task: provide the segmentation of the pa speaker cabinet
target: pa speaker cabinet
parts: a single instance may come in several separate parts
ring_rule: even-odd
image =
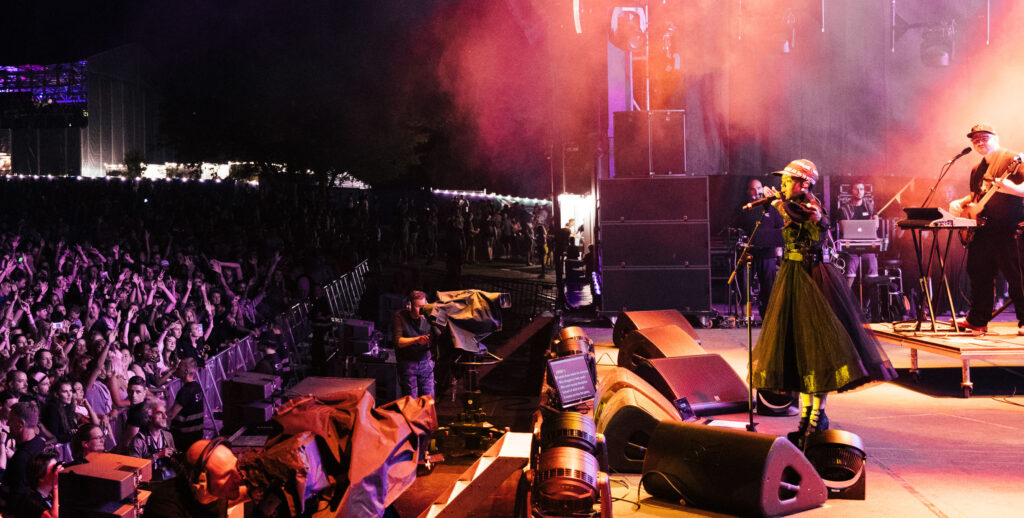
[[[603,273],[603,289],[602,300],[603,310],[607,312],[672,309],[685,313],[698,313],[710,311],[710,270],[706,268],[665,268],[653,267],[619,268],[605,266]]]
[[[600,210],[599,214],[602,225],[614,221],[627,222],[650,221],[707,221],[709,212],[708,177],[674,177],[660,176],[648,178],[604,179],[599,182],[600,196]]]
[[[563,158],[562,162],[563,170],[563,192],[575,194],[591,194],[596,160],[596,144],[591,140],[582,139],[577,141],[566,143],[563,147]]]
[[[628,111],[613,113],[614,157],[614,173],[616,177],[646,177],[652,174],[650,151],[651,153],[649,112],[643,111]]]
[[[685,119],[685,110],[619,111],[613,114],[615,176],[620,178],[627,177],[644,177],[654,175],[680,175],[686,173]]]
[[[619,351],[617,362],[619,366],[629,369],[634,369],[639,361],[659,358],[695,355],[703,355],[708,353],[690,335],[674,324],[637,330],[627,335]]]
[[[645,362],[637,362],[633,370],[672,402],[685,397],[696,415],[703,416],[747,411],[748,399],[747,387],[735,372],[721,356],[716,354],[697,355],[651,359]]]
[[[621,347],[626,336],[635,330],[670,325],[674,325],[684,331],[699,344],[701,341],[697,333],[684,315],[677,310],[670,309],[668,310],[624,311],[617,315],[613,329],[613,342],[616,347]]]
[[[399,380],[397,368],[397,363],[391,362],[386,362],[370,361],[363,359],[357,359],[356,366],[356,375],[362,378],[371,378],[375,380],[375,400],[378,405],[384,404],[395,400],[400,397],[400,393]]]
[[[665,420],[657,425],[650,439],[643,466],[642,484],[652,496],[673,501],[685,500],[686,504],[694,507],[743,516],[781,516],[819,507],[827,500],[826,486],[812,465],[795,446],[786,439],[770,435]]]
[[[656,175],[675,175],[686,174],[686,149],[685,110],[657,110],[650,112],[651,142],[651,171]]]
[[[641,266],[663,266],[706,267],[710,265],[709,241],[709,225],[705,222],[687,222],[677,221],[655,222],[620,222],[610,221],[601,225],[601,250],[602,264],[624,267]]]

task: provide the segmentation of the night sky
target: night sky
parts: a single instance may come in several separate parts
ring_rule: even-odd
[[[348,171],[372,183],[490,189],[525,195],[546,195],[548,186],[545,150],[552,139],[539,118],[496,112],[520,105],[542,104],[549,81],[543,78],[543,42],[527,41],[522,25],[508,19],[507,2],[472,2],[460,0],[90,0],[5,0],[0,39],[0,64],[45,64],[78,60],[125,43],[138,43],[148,52],[153,87],[163,98],[164,134],[182,160],[256,160],[284,162],[295,168]],[[480,20],[499,20],[501,37],[494,58],[513,51],[521,63],[510,66],[540,74],[536,79],[518,77],[531,87],[506,92],[506,100],[481,102],[480,91],[502,88],[488,77],[468,78],[465,56],[479,55],[464,42]],[[494,130],[498,125],[517,136],[513,143]],[[475,106],[460,102],[459,96],[475,96]]]

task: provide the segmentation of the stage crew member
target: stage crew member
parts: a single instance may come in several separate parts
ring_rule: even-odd
[[[893,379],[896,374],[880,345],[862,326],[859,309],[844,279],[836,268],[822,261],[821,241],[827,230],[825,214],[820,202],[809,191],[820,175],[810,160],[798,159],[773,174],[782,176],[780,197],[771,204],[783,217],[785,224],[782,232],[785,248],[782,263],[767,307],[762,330],[753,353],[752,378],[754,388],[786,392],[799,392],[802,411],[799,430],[788,435],[790,440],[802,448],[808,435],[829,426],[824,411],[827,393],[852,389],[871,381]]]
[[[1000,147],[999,138],[991,126],[977,123],[968,133],[973,149],[984,157],[972,170],[969,184],[971,193],[950,203],[949,210],[954,216],[977,217],[978,225],[968,246],[967,271],[971,288],[971,303],[967,317],[958,324],[979,333],[987,332],[987,325],[993,316],[995,278],[998,271],[1002,273],[1008,284],[1010,297],[1013,302],[1018,323],[1017,335],[1024,335],[1024,292],[1022,288],[1020,255],[1013,235],[1024,218],[1024,206],[1021,199],[1024,194],[1024,166],[1017,167],[1020,160],[1017,152]],[[983,207],[976,203],[991,188],[998,189]]]
[[[431,348],[431,324],[421,310],[427,303],[426,293],[419,291],[412,291],[407,298],[407,306],[395,313],[392,322],[392,334],[395,347],[402,394],[415,397],[428,395],[434,397],[434,365]]]

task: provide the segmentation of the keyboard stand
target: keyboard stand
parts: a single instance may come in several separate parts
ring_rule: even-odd
[[[922,227],[905,225],[901,227],[910,231],[912,235],[919,274],[919,282],[922,296],[917,305],[915,325],[912,330],[898,328],[898,323],[894,324],[894,330],[901,332],[912,332],[916,334],[941,335],[955,335],[968,334],[967,330],[960,327],[957,322],[953,297],[946,273],[946,264],[954,230],[960,230],[953,227]],[[938,265],[938,272],[943,284],[939,289],[945,288],[952,317],[952,324],[941,324],[945,328],[939,329],[940,324],[936,319],[933,301],[934,299],[930,282],[936,261]],[[922,234],[927,231],[934,233],[928,252],[927,262],[924,257],[925,236]],[[941,243],[941,233],[946,232],[945,247]],[[901,324],[910,324],[910,320]],[[930,324],[930,329],[924,328]],[[927,309],[927,318],[924,316]]]

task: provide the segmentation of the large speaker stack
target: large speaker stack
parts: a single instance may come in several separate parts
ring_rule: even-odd
[[[687,314],[699,314],[711,311],[708,197],[707,177],[656,176],[606,179],[599,182],[599,210],[600,248],[603,282],[603,312],[614,313],[623,310],[643,310],[676,309]]]

